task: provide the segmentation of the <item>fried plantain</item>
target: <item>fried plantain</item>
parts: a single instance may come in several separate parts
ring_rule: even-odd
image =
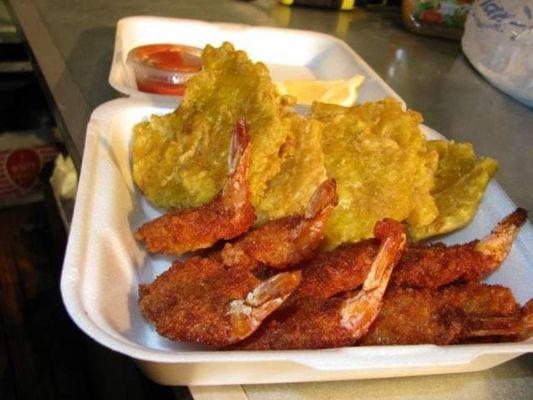
[[[399,102],[389,98],[378,102],[368,103],[349,108],[319,103],[313,103],[311,116],[324,123],[323,148],[328,176],[333,177],[338,184],[339,204],[328,222],[327,235],[330,247],[345,242],[355,242],[372,236],[372,230],[375,223],[385,217],[402,221],[415,213],[419,213],[418,220],[429,223],[437,216],[437,210],[430,192],[433,187],[433,174],[436,167],[435,154],[428,149],[425,138],[419,128],[422,119],[421,115],[413,111],[403,111]]]
[[[294,114],[291,119],[291,127],[287,142],[282,146],[282,156],[284,160],[280,172],[268,182],[264,196],[256,207],[259,223],[269,220],[276,219],[286,216],[301,213],[315,190],[326,178],[326,173],[321,142],[323,133],[323,126],[319,121]]]
[[[426,225],[410,225],[409,230],[411,238],[416,241],[426,238],[446,233],[460,228],[468,224],[474,216],[489,182],[498,169],[498,163],[493,159],[486,157],[477,158],[474,152],[472,144],[468,143],[458,143],[451,141],[428,141],[428,147],[438,153],[439,158],[438,167],[435,173],[435,187],[432,193],[438,209],[438,217]]]

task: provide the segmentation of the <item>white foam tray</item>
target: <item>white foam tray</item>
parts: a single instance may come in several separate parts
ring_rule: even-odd
[[[213,351],[164,339],[141,317],[138,306],[137,285],[151,281],[169,266],[171,259],[147,255],[134,239],[131,233],[144,222],[161,213],[149,205],[134,186],[131,174],[130,142],[133,125],[155,113],[159,114],[171,111],[173,107],[160,97],[140,94],[130,79],[124,61],[128,50],[136,45],[153,42],[179,42],[198,46],[230,40],[256,60],[260,60],[271,66],[276,79],[302,76],[330,79],[346,78],[358,73],[367,77],[359,101],[375,100],[387,96],[397,96],[346,44],[330,36],[308,32],[207,23],[198,21],[145,17],[131,17],[120,21],[118,25],[114,60],[110,75],[110,84],[132,97],[106,102],[93,112],[88,127],[78,193],[62,275],[61,288],[67,310],[78,326],[91,337],[103,345],[134,358],[149,377],[162,384],[201,385],[266,383],[371,378],[473,371],[486,369],[533,350],[533,342],[443,346],[425,345],[407,346],[357,347],[307,351]],[[508,258],[500,269],[490,277],[489,282],[504,284],[512,289],[519,302],[523,303],[533,296],[533,228],[528,222],[519,235]],[[445,238],[446,243],[464,242],[485,235],[499,219],[516,207],[496,182],[491,182],[475,219],[468,227]],[[429,137],[439,137],[436,132],[426,128]]]

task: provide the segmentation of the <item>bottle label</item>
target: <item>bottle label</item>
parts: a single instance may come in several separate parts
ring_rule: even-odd
[[[463,28],[466,17],[471,7],[472,0],[420,0],[416,2],[414,14],[415,19],[420,22],[432,24],[440,24],[448,27],[457,28]]]

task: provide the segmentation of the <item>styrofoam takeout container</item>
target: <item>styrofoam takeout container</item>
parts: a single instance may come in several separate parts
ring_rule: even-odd
[[[144,222],[162,213],[146,202],[134,185],[131,174],[130,143],[133,125],[151,115],[169,112],[176,104],[168,104],[168,99],[138,92],[125,62],[129,49],[142,44],[157,42],[177,42],[200,47],[208,43],[218,45],[226,39],[247,52],[251,58],[265,62],[270,68],[275,79],[314,77],[321,79],[341,79],[361,74],[367,77],[360,94],[360,101],[376,100],[388,96],[399,97],[345,43],[330,36],[309,32],[225,24],[212,24],[199,21],[146,17],[130,17],[118,22],[114,59],[109,79],[111,86],[131,97],[104,103],[93,112],[88,127],[78,194],[62,275],[61,289],[68,312],[81,329],[101,344],[134,358],[149,377],[162,384],[211,385],[355,379],[475,371],[491,367],[533,350],[533,342],[443,346],[430,345],[359,347],[304,351],[213,351],[197,346],[173,342],[159,336],[141,316],[138,306],[137,285],[151,281],[170,265],[169,258],[148,255],[133,238],[132,232]],[[533,296],[533,230],[529,221],[522,229],[505,264],[488,281],[511,287],[518,301],[523,303]],[[475,219],[468,227],[445,238],[445,243],[459,243],[484,236],[504,216],[516,207],[496,182],[491,182]],[[430,138],[440,137],[435,131],[425,129]]]

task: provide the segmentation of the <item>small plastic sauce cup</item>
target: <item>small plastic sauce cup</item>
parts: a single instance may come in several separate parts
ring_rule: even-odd
[[[201,49],[194,47],[176,44],[152,44],[137,47],[133,49],[128,53],[127,60],[127,64],[133,68],[136,80],[138,90],[145,92],[173,96],[183,96],[185,89],[185,82],[191,77],[198,73],[202,68]]]

